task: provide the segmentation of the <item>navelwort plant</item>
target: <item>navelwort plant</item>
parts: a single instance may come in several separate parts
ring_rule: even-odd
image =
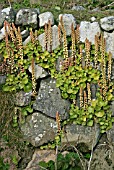
[[[63,66],[60,72],[58,73],[56,86],[60,88],[61,89],[62,97],[66,99],[70,99],[71,102],[70,117],[68,121],[71,121],[76,124],[80,124],[84,125],[93,126],[95,122],[96,124],[97,122],[100,126],[101,130],[102,133],[111,128],[114,121],[114,118],[112,117],[112,113],[110,109],[110,104],[113,99],[113,94],[112,94],[114,87],[113,83],[111,81],[111,75],[112,57],[111,53],[107,54],[105,51],[105,40],[102,35],[99,35],[99,34],[95,36],[95,46],[91,45],[87,38],[85,41],[85,44],[80,44],[78,40],[79,34],[79,33],[78,29],[76,34],[75,31],[72,25],[72,35],[71,33],[72,41],[72,52],[70,57],[68,56],[67,43],[65,37],[64,40],[64,58],[65,58],[62,65]],[[93,93],[92,89],[92,88],[93,84],[95,88],[95,91]],[[63,34],[66,34],[64,27],[63,29]],[[91,94],[95,93],[95,95]]]
[[[34,67],[36,63],[41,66],[48,71],[52,78],[56,78],[56,86],[61,89],[61,94],[64,99],[69,99],[71,103],[71,107],[69,113],[69,119],[63,123],[65,124],[71,122],[77,124],[92,126],[96,123],[100,124],[100,128],[102,133],[106,131],[111,128],[114,121],[110,107],[111,101],[114,99],[113,94],[114,86],[111,80],[111,69],[113,61],[112,58],[112,54],[105,51],[106,43],[103,35],[98,33],[95,37],[95,45],[91,45],[91,44],[87,38],[84,43],[80,43],[80,33],[78,25],[75,31],[72,23],[71,32],[71,37],[68,42],[64,25],[61,17],[60,25],[58,27],[58,38],[60,46],[54,50],[52,48],[53,42],[51,22],[49,20],[48,24],[45,24],[44,31],[44,37],[45,41],[44,46],[44,52],[39,44],[37,37],[40,31],[33,32],[31,28],[30,32],[31,42],[24,47],[22,43],[22,38],[20,28],[16,28],[14,24],[10,24],[5,21],[4,25],[6,34],[5,39],[6,49],[4,52],[4,62],[2,66],[2,70],[6,67],[7,76],[6,83],[3,88],[4,91],[18,91],[23,90],[27,92],[32,90],[33,96],[37,93],[36,88],[35,69]],[[60,71],[56,70],[58,58],[61,60],[60,66]],[[29,65],[32,65],[32,74],[31,76],[27,73]],[[2,45],[1,51],[4,46]]]
[[[111,81],[111,75],[112,57],[111,53],[107,54],[105,51],[105,40],[102,35],[99,35],[99,34],[95,36],[95,46],[91,45],[87,38],[85,41],[85,44],[80,44],[78,40],[79,40],[79,32],[77,29],[76,34],[72,25],[72,32],[71,36],[72,40],[72,52],[70,57],[68,56],[67,43],[65,37],[64,40],[64,58],[65,58],[62,65],[63,66],[60,72],[58,73],[56,86],[60,88],[61,89],[62,97],[66,99],[70,99],[71,102],[70,117],[68,121],[71,121],[76,124],[80,124],[84,125],[93,126],[95,122],[96,124],[97,122],[100,126],[101,130],[102,133],[111,128],[114,121],[114,118],[112,117],[112,113],[110,109],[110,104],[113,99],[113,94],[112,94],[114,87],[113,83]],[[92,89],[92,88],[93,84],[95,88],[95,91],[93,93]],[[63,34],[66,34],[64,27],[63,30]],[[95,93],[95,95],[91,94]]]
[[[26,116],[27,116],[31,113],[33,112],[32,103],[31,101],[31,104],[27,105],[29,106],[17,107],[15,105],[14,109],[13,122],[12,126],[13,124],[13,127],[17,127],[21,124],[24,124],[25,122]]]

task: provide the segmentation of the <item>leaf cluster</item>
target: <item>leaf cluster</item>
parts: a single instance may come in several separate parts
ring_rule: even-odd
[[[32,88],[32,77],[28,73],[28,69],[32,62],[33,57],[35,62],[35,63],[46,69],[51,76],[52,77],[56,78],[56,87],[60,88],[62,97],[65,99],[69,99],[71,103],[71,108],[69,113],[71,121],[77,124],[92,126],[96,123],[100,125],[102,133],[112,127],[113,120],[111,111],[110,110],[110,104],[113,99],[113,94],[112,96],[113,88],[113,84],[109,83],[107,84],[106,97],[105,95],[106,102],[102,97],[100,92],[100,88],[98,84],[99,81],[102,87],[104,84],[102,73],[103,73],[100,67],[97,69],[94,67],[95,63],[94,59],[95,55],[95,47],[93,44],[90,48],[89,55],[89,65],[90,66],[86,65],[87,59],[87,54],[86,44],[82,44],[83,51],[86,51],[82,57],[79,51],[80,46],[76,44],[75,59],[74,64],[70,65],[66,68],[62,65],[62,69],[59,71],[57,71],[56,64],[58,58],[63,58],[64,49],[60,47],[51,52],[43,51],[41,46],[37,40],[35,42],[31,42],[26,45],[22,47],[23,57],[23,61],[20,57],[20,49],[19,51],[11,41],[10,49],[11,47],[14,52],[13,60],[14,60],[13,72],[7,73],[6,83],[3,87],[3,91],[18,91],[23,90],[28,93]],[[93,101],[91,97],[91,103],[88,104],[88,91],[87,84],[90,84],[90,88],[93,83],[97,87],[96,91],[96,95]],[[86,96],[87,100],[86,108],[84,107],[85,103],[83,94],[83,107],[80,107],[79,104],[80,100],[75,106],[74,101],[78,102],[80,95],[80,89],[86,92]],[[98,51],[97,62],[98,66],[102,63],[101,51]],[[7,61],[8,57],[8,54],[5,50],[4,57]],[[68,38],[69,47],[71,50],[71,39]],[[108,63],[108,57],[105,53],[105,62]],[[14,119],[15,123],[16,123],[18,116]],[[26,111],[23,111],[24,114],[27,114]],[[90,93],[92,92],[90,89]],[[3,43],[2,46],[3,48]]]
[[[70,152],[65,155],[65,156],[60,153],[57,155],[57,170],[73,170],[78,169],[76,170],[81,170],[80,159],[77,153],[71,152]],[[46,163],[46,162],[43,161],[39,162],[39,164],[42,170],[44,168],[51,170],[54,170],[55,168],[55,162],[51,160],[50,161]]]
[[[30,105],[22,107],[15,107],[16,110],[14,115],[13,116],[13,124],[12,122],[13,127],[18,127],[19,124],[24,124],[25,122],[25,120],[26,116],[27,116],[31,113],[33,112],[32,103]]]

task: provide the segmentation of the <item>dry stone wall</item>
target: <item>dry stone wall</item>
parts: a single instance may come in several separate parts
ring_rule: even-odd
[[[36,100],[33,106],[34,110],[35,110],[33,114],[27,117],[26,123],[21,127],[21,129],[26,139],[30,142],[35,146],[39,146],[49,141],[55,140],[53,139],[57,129],[55,119],[55,114],[56,110],[60,110],[60,112],[63,112],[63,119],[67,118],[67,114],[70,106],[70,102],[61,98],[60,90],[54,86],[55,80],[49,78],[47,73],[40,67],[36,65],[35,68],[37,70],[36,79],[41,78],[39,79],[46,78],[41,81],[38,96],[37,95]],[[52,50],[56,49],[59,45],[58,39],[56,34],[58,29],[57,25],[54,25],[54,15],[50,12],[40,13],[39,9],[21,9],[17,11],[13,10],[12,8],[8,7],[0,11],[0,42],[5,37],[4,22],[6,20],[11,23],[12,21],[17,26],[21,27],[21,34],[23,38],[23,45],[26,45],[31,39],[29,35],[29,29],[25,29],[28,28],[38,29],[44,27],[45,23],[47,23],[50,19],[52,26],[52,33],[53,39]],[[94,18],[92,22],[82,21],[80,23],[80,41],[85,42],[86,37],[94,45],[94,38],[97,33],[103,32],[104,36],[106,39],[106,51],[111,52],[114,60],[114,15],[109,17],[101,18],[100,22],[94,21]],[[68,137],[72,143],[76,140],[78,140],[75,142],[82,143],[86,141],[86,143],[90,149],[92,146],[92,141],[95,141],[94,146],[96,143],[96,141],[100,133],[98,127],[88,128],[81,126],[76,126],[72,125],[67,127]],[[74,29],[77,25],[76,18],[71,14],[60,14],[57,19],[60,20],[60,16],[63,16],[63,20],[65,27],[67,35],[71,35],[71,24],[73,23]],[[18,106],[25,106],[29,104],[31,100],[31,92],[29,93],[19,92],[17,96],[15,104]],[[114,125],[113,128],[107,132],[107,136],[110,141],[114,143]],[[38,35],[38,39],[44,51],[44,34]],[[0,84],[3,84],[5,81],[5,76],[0,76]],[[114,80],[114,63],[113,61],[112,70],[112,80]],[[112,109],[114,114],[114,103],[112,103]],[[29,70],[31,73],[31,69],[29,66]],[[75,128],[75,133],[74,131]],[[74,138],[75,135],[75,140]]]

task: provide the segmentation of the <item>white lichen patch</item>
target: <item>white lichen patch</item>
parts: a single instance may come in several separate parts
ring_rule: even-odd
[[[50,83],[52,83],[52,80],[50,80]]]
[[[51,128],[57,128],[57,124],[55,123],[50,123]]]
[[[36,124],[35,123],[34,128],[37,128],[39,126]]]
[[[53,82],[54,83],[56,83],[55,79]]]
[[[35,137],[35,142],[39,142],[40,140],[40,138],[39,137]]]
[[[37,119],[34,119],[33,122],[36,123],[37,121]]]
[[[39,134],[38,137],[42,138],[43,136],[43,134]]]

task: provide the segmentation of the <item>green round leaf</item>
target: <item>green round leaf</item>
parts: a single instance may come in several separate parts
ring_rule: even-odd
[[[89,126],[93,126],[93,120],[91,120],[86,124]]]
[[[95,113],[96,116],[99,117],[103,117],[104,115],[104,111],[102,110],[100,111]]]
[[[90,113],[94,113],[94,108],[90,106],[89,108],[88,106],[88,112]]]
[[[73,91],[72,89],[68,89],[67,92],[68,93],[70,94],[74,92]]]

